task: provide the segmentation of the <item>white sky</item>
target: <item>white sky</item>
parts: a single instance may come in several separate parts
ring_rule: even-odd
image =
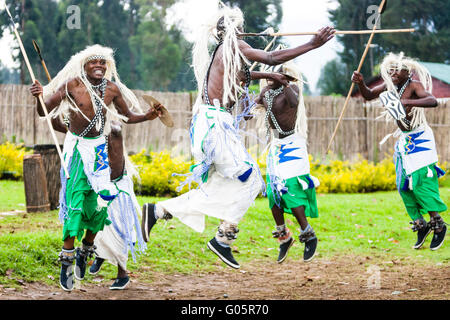
[[[320,28],[327,25],[331,25],[328,16],[327,9],[336,7],[335,1],[331,0],[282,0],[283,18],[280,28],[279,32],[310,31],[316,31]],[[214,9],[215,1],[207,0],[182,0],[174,6],[172,13],[172,21],[177,23],[184,31],[186,39],[193,41],[192,32],[202,21],[202,17],[209,11]],[[340,51],[340,46],[336,39],[332,39],[323,46],[313,51],[311,51],[299,57],[295,60],[299,67],[307,78],[311,89],[315,93],[317,82],[322,68],[328,61],[333,60],[336,56],[336,51]],[[8,66],[13,66],[10,50],[4,50],[11,47],[14,41],[11,35],[4,33],[4,37],[0,41],[0,59],[2,63]],[[305,43],[311,39],[311,36],[291,36],[284,38],[286,43],[290,46],[296,46]]]

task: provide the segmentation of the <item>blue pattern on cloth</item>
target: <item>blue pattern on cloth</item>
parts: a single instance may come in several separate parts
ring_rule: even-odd
[[[302,159],[301,157],[293,156],[287,156],[287,154],[293,151],[300,149],[301,148],[285,148],[287,145],[292,144],[293,144],[291,141],[290,143],[281,145],[278,156],[279,156],[279,163],[281,163],[293,160]]]
[[[393,160],[395,165],[396,175],[396,183],[397,189],[399,193],[402,191],[407,191],[409,188],[409,179],[405,174],[403,167],[403,163],[402,159],[401,154],[398,150],[398,145],[399,141],[397,141],[395,146],[394,149],[394,153]],[[405,181],[403,185],[401,183],[403,177],[405,177]]]
[[[437,177],[439,178],[445,175],[446,173],[445,171],[436,165],[434,165],[434,167],[437,173]]]
[[[210,133],[213,127],[212,124],[209,128],[203,141],[203,151],[204,157],[203,161],[195,164],[190,168],[190,172],[185,174],[177,173],[172,173],[172,176],[183,176],[187,178],[176,188],[177,193],[183,189],[187,184],[190,191],[192,187],[192,183],[196,182],[198,185],[196,189],[201,189],[201,184],[207,179],[207,175],[212,164],[215,154],[215,142],[211,137]],[[190,133],[191,143],[192,147],[194,142],[193,136],[195,127],[195,123],[198,117],[197,113],[193,118],[191,122]]]
[[[108,157],[106,149],[106,143],[100,145],[95,148],[96,158],[94,167],[96,172],[99,171],[104,170],[109,168],[109,164]]]
[[[269,184],[270,188],[272,191],[274,202],[277,206],[277,207],[281,208],[281,194],[286,194],[288,191],[287,187],[285,186],[285,182],[277,175],[275,174],[274,161],[272,153],[269,150],[267,163],[266,174],[269,178]]]
[[[197,189],[202,190],[202,185],[207,179],[209,171],[216,155],[216,151],[217,141],[214,140],[215,136],[210,134],[212,130],[218,130],[222,129],[225,132],[223,145],[234,155],[233,160],[238,165],[238,157],[235,152],[231,147],[233,140],[241,140],[240,132],[242,131],[239,127],[239,123],[245,116],[250,115],[250,110],[253,106],[251,98],[247,94],[246,99],[251,102],[247,103],[243,113],[242,113],[235,118],[232,126],[220,119],[208,125],[208,130],[202,142],[203,160],[191,166],[189,174],[172,173],[172,176],[185,176],[186,178],[176,189],[179,193],[185,185],[189,185],[189,190],[191,190],[193,181],[198,184]],[[257,174],[260,182],[263,194],[265,194],[265,184],[260,172],[259,168],[254,168],[252,164],[253,160],[246,149],[245,151],[246,157],[246,162],[252,167],[243,174],[241,176],[246,174],[248,171],[248,177],[253,171]],[[195,122],[197,121],[198,115],[197,113],[192,119],[190,129],[191,147],[193,147],[194,139]],[[215,112],[223,112],[216,109]],[[245,90],[248,94],[248,89]]]
[[[66,196],[67,180],[68,180],[65,174],[63,167],[61,167],[60,171],[61,189],[60,187],[59,198],[59,215],[58,213],[59,221],[62,223],[69,218],[68,213],[68,208],[66,205]],[[69,161],[67,167],[68,172],[70,169],[71,161]]]
[[[401,155],[397,148],[399,141],[397,141],[394,150],[394,154],[393,158],[395,166],[396,172],[396,183],[398,192],[404,191],[408,191],[409,189],[409,180],[410,178],[406,175],[403,167],[403,163]],[[436,163],[434,167],[436,171],[437,175],[438,178],[443,177],[441,176],[445,175],[445,171],[440,168]],[[405,180],[403,184],[401,184],[402,178],[405,177]],[[418,136],[423,133],[422,131]],[[416,151],[414,152],[419,152],[420,151]]]
[[[136,235],[138,246],[138,251],[142,253],[146,250],[146,245],[143,239],[139,221],[135,207],[130,195],[124,192],[120,192],[118,196],[114,201],[118,201],[119,211],[119,221],[117,221],[114,214],[110,214],[109,217],[111,220],[114,228],[121,238],[126,245],[124,249],[124,253],[126,254],[128,249],[131,251],[132,257],[134,262],[136,262],[136,256],[135,243],[132,234],[134,228]],[[118,226],[124,226],[121,228]]]
[[[417,139],[422,135],[423,135],[425,131],[421,131],[407,136],[407,142],[408,142],[405,146],[406,154],[412,154],[417,153],[423,151],[432,150],[429,148],[417,146],[420,144],[431,141],[427,139]]]

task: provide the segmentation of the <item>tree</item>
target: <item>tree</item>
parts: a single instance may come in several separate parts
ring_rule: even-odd
[[[350,75],[347,68],[345,64],[341,62],[339,58],[337,58],[326,63],[322,69],[320,77],[317,85],[320,90],[321,95],[346,95],[348,91],[350,84]]]
[[[373,43],[379,46],[370,49],[373,56],[373,64],[377,66],[388,52],[397,52],[402,51],[408,56],[431,62],[450,62],[450,53],[449,49],[450,43],[450,1],[438,0],[399,0],[397,1],[390,1],[380,19],[382,29],[393,28],[414,28],[418,31],[411,33],[376,34],[373,39]],[[336,0],[339,4],[339,8],[329,11],[330,19],[338,30],[358,30],[372,28],[368,23],[373,19],[374,11],[368,11],[369,6],[379,6],[379,0],[363,0],[359,1],[347,0]],[[343,51],[339,53],[342,62],[351,70],[356,70],[370,35],[346,35],[338,36],[338,40],[344,47]],[[370,63],[366,60],[361,70],[364,75],[371,76]]]
[[[8,0],[6,3],[10,9],[12,15],[15,22],[20,24],[18,29],[25,49],[36,77],[41,80],[42,78],[46,82],[45,74],[41,67],[40,61],[33,47],[32,40],[36,40],[39,44],[41,48],[46,48],[46,54],[48,58],[52,60],[57,58],[57,47],[56,34],[55,30],[59,30],[58,21],[58,15],[57,4],[55,1],[23,0],[18,1]],[[13,58],[16,62],[20,61],[20,82],[23,84],[31,81],[21,53],[18,45],[14,48],[17,53]],[[5,12],[0,18],[1,29],[5,31],[11,24],[9,18]],[[54,71],[53,66],[49,66],[50,71]]]
[[[413,27],[417,30],[413,33],[401,35],[395,34],[386,34],[381,36],[378,42],[385,52],[398,52],[403,51],[407,55],[423,61],[431,62],[450,63],[450,1],[442,0],[407,0],[389,2],[389,6],[386,11],[382,16],[382,25],[397,28]]]
[[[167,31],[164,19],[164,11],[154,7],[151,11],[143,12],[144,17],[138,27],[136,35],[130,38],[129,43],[132,51],[138,61],[137,67],[139,76],[138,87],[144,90],[167,90],[170,83],[175,77],[179,70],[181,57],[181,51],[178,45],[174,40],[173,33]]]

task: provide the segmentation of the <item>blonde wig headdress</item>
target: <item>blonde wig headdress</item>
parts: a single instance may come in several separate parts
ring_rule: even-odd
[[[381,75],[386,85],[388,91],[394,92],[398,96],[397,88],[392,81],[390,73],[394,70],[398,71],[401,70],[407,70],[410,76],[416,75],[426,91],[432,93],[432,79],[428,70],[416,61],[410,58],[404,56],[403,51],[398,54],[390,53],[384,58],[380,68]],[[412,108],[412,116],[411,127],[415,128],[420,125],[426,123],[424,108]],[[389,116],[387,111],[384,111],[381,117],[386,116],[386,119],[393,119]]]
[[[68,93],[67,88],[68,81],[77,78],[85,85],[86,89],[90,95],[93,107],[95,105],[94,97],[98,99],[109,114],[111,114],[116,119],[120,119],[126,121],[127,117],[119,114],[113,109],[108,107],[92,88],[91,84],[87,78],[84,67],[87,62],[91,60],[100,58],[106,60],[106,66],[105,79],[112,81],[117,85],[125,100],[132,109],[142,112],[139,102],[135,94],[122,83],[117,72],[115,61],[113,56],[114,54],[113,49],[96,44],[96,45],[89,46],[80,52],[72,56],[69,61],[61,71],[54,77],[50,83],[43,88],[44,97],[52,95],[61,87],[65,86],[67,98],[62,101],[60,106],[50,113],[51,117],[66,116],[70,110],[81,113],[86,120],[90,121],[78,107]],[[107,117],[108,120],[106,124],[105,133],[109,132],[111,117]],[[96,129],[99,130],[101,124],[99,120]]]
[[[216,43],[222,42],[222,59],[224,66],[222,103],[225,105],[230,102],[237,102],[240,94],[245,91],[240,87],[238,80],[238,73],[241,69],[242,63],[251,64],[239,50],[237,34],[242,31],[244,20],[242,11],[237,7],[231,8],[219,1],[217,11],[209,15],[208,19],[198,30],[197,38],[193,47],[193,67],[196,78],[198,90],[197,105],[201,100],[203,90],[203,86],[211,58],[208,48],[209,40],[214,39]],[[194,114],[198,110],[193,110]]]

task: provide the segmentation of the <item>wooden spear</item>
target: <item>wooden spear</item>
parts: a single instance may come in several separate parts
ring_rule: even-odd
[[[335,34],[348,35],[369,34],[394,33],[407,33],[417,31],[413,28],[406,28],[404,29],[392,29],[370,30],[336,30]],[[243,37],[258,36],[296,36],[311,35],[315,35],[319,33],[316,31],[314,32],[298,32],[276,33],[264,33],[266,32],[258,33],[243,33],[237,35]]]
[[[36,51],[37,52],[40,59],[42,65],[46,74],[47,78],[49,82],[51,81],[51,77],[49,73],[45,62],[41,54],[40,48],[35,40],[32,40],[33,45]]]
[[[378,21],[380,18],[381,14],[384,10],[386,0],[382,0],[378,9],[378,14],[375,24],[374,22],[373,30],[367,43],[361,59],[359,65],[356,72],[360,72],[361,69],[369,48],[370,46],[375,33],[376,33],[376,28]],[[351,86],[346,98],[343,109],[342,110],[334,131],[327,148],[325,154],[329,153],[330,148],[340,124],[341,121],[347,106],[352,92],[356,83],[352,82]]]
[[[45,103],[44,103],[42,95],[38,95],[38,99],[44,111],[45,116],[48,125],[57,150],[61,161],[62,166],[68,179],[70,176],[61,151],[55,132],[52,126],[51,122]],[[20,48],[22,54],[31,77],[32,82],[35,83],[36,79],[34,73],[32,69],[26,52],[24,48],[19,34],[15,25],[15,23],[7,6],[5,4],[5,8],[7,12],[13,26],[13,30],[15,34],[19,44]]]

